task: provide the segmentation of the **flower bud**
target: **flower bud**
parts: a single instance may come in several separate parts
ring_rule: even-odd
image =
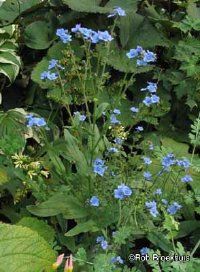
[[[62,254],[58,256],[56,261],[52,266],[52,267],[55,271],[62,263],[64,256],[64,254]]]
[[[64,272],[72,272],[73,270],[73,259],[71,254],[70,257],[66,260],[65,269],[64,267]]]

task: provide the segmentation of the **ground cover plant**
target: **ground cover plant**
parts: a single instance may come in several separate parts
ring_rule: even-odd
[[[0,123],[0,218],[0,271],[21,272],[63,271],[68,272],[99,272],[188,271],[197,272],[199,267],[200,239],[199,208],[200,198],[200,113],[199,71],[200,51],[199,46],[200,12],[199,1],[191,0],[186,1],[88,0],[6,0],[0,2],[0,82],[1,100]]]

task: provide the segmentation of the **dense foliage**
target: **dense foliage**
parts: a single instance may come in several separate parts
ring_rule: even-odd
[[[1,100],[0,123],[0,193],[1,200],[0,215],[0,271],[21,272],[63,271],[100,272],[186,271],[197,272],[200,265],[198,256],[200,252],[200,160],[199,156],[200,144],[200,38],[200,1],[192,0],[181,1],[113,0],[0,0],[0,84]],[[136,253],[143,257],[151,257],[144,260],[133,259]],[[170,259],[152,260],[154,254]],[[182,261],[180,256],[187,256],[187,261]]]

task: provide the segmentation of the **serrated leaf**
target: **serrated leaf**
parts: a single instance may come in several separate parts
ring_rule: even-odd
[[[31,229],[20,226],[11,225],[5,224],[0,224],[0,271],[5,272],[7,271],[12,272],[35,272],[44,271],[48,272],[52,271],[51,267],[55,260],[55,255],[53,251],[46,241],[41,237],[39,236],[37,232],[31,230]]]

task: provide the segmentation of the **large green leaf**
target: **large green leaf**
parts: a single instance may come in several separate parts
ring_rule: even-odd
[[[118,0],[110,0],[104,7],[100,5],[102,1],[100,0],[80,0],[82,1],[76,0],[63,0],[63,3],[67,4],[70,8],[76,11],[82,12],[95,13],[107,13],[112,11],[114,7],[119,6],[124,9],[126,10],[130,10],[132,9],[136,10],[137,6],[137,0],[128,0],[124,1]]]
[[[87,214],[86,209],[84,209],[80,202],[74,197],[66,193],[67,192],[63,193],[58,192],[53,196],[51,197],[46,201],[35,206],[32,205],[27,207],[28,211],[37,216],[43,217],[54,216],[59,214],[63,214],[64,218],[69,219],[84,218]]]
[[[26,10],[30,10],[29,11],[34,7],[42,3],[44,1],[42,0],[30,0],[26,1],[12,0],[7,0],[1,5],[0,14],[0,22],[4,24],[7,24],[13,22],[20,14]]]
[[[27,26],[25,30],[24,36],[25,40],[25,44],[29,47],[35,49],[44,49],[48,48],[51,44],[53,40],[54,36],[55,29],[51,25],[44,21],[35,21]]]
[[[48,272],[52,271],[51,267],[55,260],[55,255],[53,251],[46,241],[41,237],[39,236],[37,232],[31,230],[31,229],[20,226],[10,225],[4,224],[0,224],[0,272],[39,272],[44,271]]]
[[[25,227],[27,227],[34,231],[35,231],[48,242],[48,243],[53,244],[55,236],[55,232],[53,228],[51,227],[45,222],[36,218],[32,217],[23,217],[20,221],[16,222],[18,223],[16,224]]]

